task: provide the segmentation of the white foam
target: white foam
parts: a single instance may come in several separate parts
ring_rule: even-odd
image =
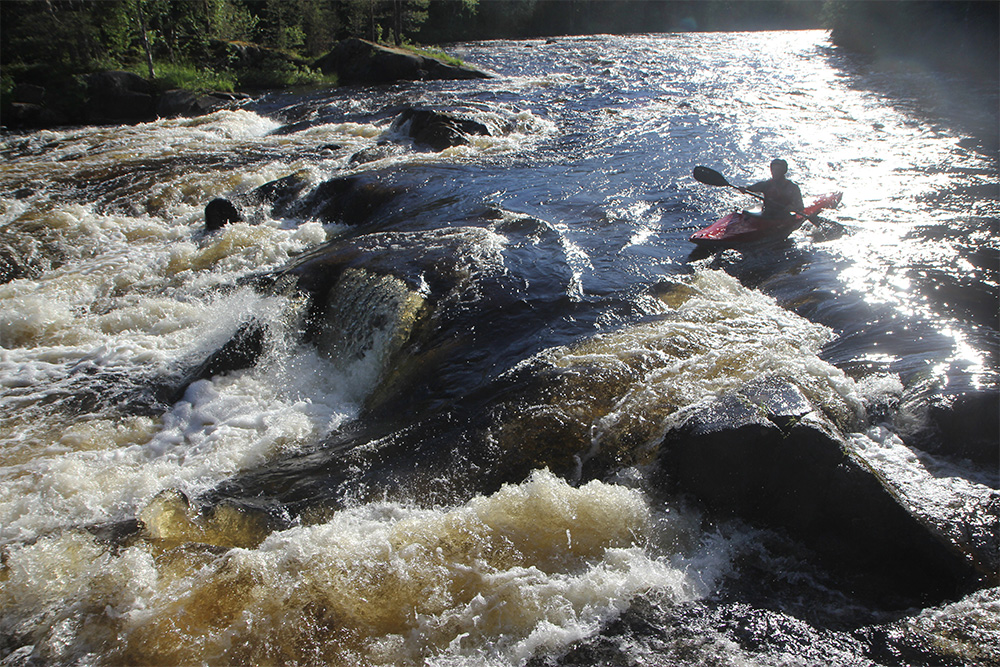
[[[608,412],[596,415],[591,428],[594,452],[621,439],[646,441],[652,447],[661,440],[665,432],[696,408],[755,379],[775,374],[793,381],[818,406],[844,428],[855,427],[864,414],[864,403],[852,380],[841,371],[818,357],[821,346],[833,336],[828,328],[810,322],[778,306],[772,298],[746,288],[728,274],[712,270],[700,270],[688,279],[683,279],[662,298],[659,316],[639,325],[597,335],[577,345],[549,349],[520,365],[541,364],[564,370],[587,383],[589,395],[614,403]]]
[[[132,293],[116,309],[82,316],[74,310],[75,300],[87,304],[94,298],[83,290],[71,294],[53,289],[51,275],[34,286],[50,296],[62,294],[63,301],[48,301],[37,293],[21,296],[19,326],[31,325],[31,346],[4,350],[0,363],[0,383],[19,390],[4,397],[3,462],[14,464],[0,470],[0,535],[4,539],[26,539],[63,525],[95,523],[128,518],[149,498],[165,488],[178,488],[194,495],[237,471],[257,465],[286,449],[307,446],[356,413],[358,403],[373,387],[358,387],[310,348],[296,344],[299,302],[275,297],[263,297],[247,288],[228,294],[194,296],[183,291],[173,298]],[[129,419],[92,413],[89,418],[105,425],[76,439],[53,436],[78,417],[42,400],[47,396],[70,396],[90,388],[73,384],[83,368],[88,377],[115,372],[139,385],[167,379],[175,370],[204,359],[223,344],[251,317],[268,326],[267,353],[254,369],[195,383],[180,402],[159,421],[138,426]],[[19,402],[28,406],[24,411],[11,409]]]
[[[932,523],[961,525],[980,522],[984,518],[975,516],[1000,500],[997,471],[972,469],[907,446],[900,437],[884,426],[875,426],[862,433],[851,434],[850,441],[855,454],[880,473],[880,478],[919,516]]]
[[[132,662],[163,661],[185,663],[211,656],[222,662],[259,662],[277,654],[292,662],[318,658],[337,665],[360,657],[366,664],[517,665],[538,652],[555,652],[592,633],[622,610],[634,596],[654,591],[672,602],[697,598],[711,591],[713,574],[725,571],[729,551],[716,540],[687,552],[646,542],[651,523],[673,521],[652,515],[640,491],[594,481],[576,489],[543,470],[523,482],[456,507],[427,510],[378,502],[338,512],[327,522],[275,532],[256,548],[230,550],[226,555],[177,550],[153,558],[157,544],[137,544],[114,554],[96,545],[90,536],[69,532],[10,549],[7,560],[9,577],[0,595],[0,601],[18,600],[6,622],[36,633],[47,655],[79,659],[89,637],[116,636]],[[59,646],[55,633],[47,633],[48,614],[70,598],[104,610],[85,623],[81,614],[68,622],[67,632],[82,645]]]
[[[175,488],[194,496],[240,470],[260,465],[277,454],[313,444],[338,425],[355,415],[359,406],[350,400],[339,376],[310,348],[301,348],[288,357],[273,358],[254,369],[193,383],[181,400],[155,424],[151,419],[145,428],[130,427],[128,420],[108,420],[102,427],[75,440],[63,440],[63,446],[84,448],[47,456],[39,454],[22,463],[0,470],[0,540],[25,540],[66,525],[99,523],[130,518],[159,491]],[[116,441],[116,436],[135,437],[133,441]]]

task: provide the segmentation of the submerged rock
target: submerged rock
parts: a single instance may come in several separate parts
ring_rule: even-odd
[[[288,528],[288,523],[280,513],[256,506],[251,503],[230,501],[209,507],[195,507],[183,492],[173,489],[168,489],[157,494],[139,513],[137,529],[143,538],[165,546],[184,544],[197,544],[225,548],[255,548],[274,530]]]
[[[342,84],[381,84],[404,80],[466,79],[489,78],[489,74],[470,67],[450,65],[438,59],[425,56],[406,50],[382,46],[365,40],[350,38],[339,43],[331,52],[314,62],[314,66],[326,74],[336,74]]]
[[[658,461],[671,489],[692,494],[717,516],[738,517],[755,524],[786,530],[825,557],[834,567],[852,573],[871,573],[872,586],[884,587],[887,594],[915,595],[919,598],[948,599],[990,577],[982,545],[961,542],[961,529],[946,537],[905,505],[886,479],[850,448],[841,434],[791,382],[773,378],[749,383],[738,391],[726,395],[692,415],[682,426],[667,435]]]
[[[192,91],[180,89],[173,89],[162,93],[156,101],[156,113],[160,118],[193,117],[208,114],[222,109],[229,108],[240,102],[250,99],[247,94],[216,92],[200,94]]]
[[[64,253],[50,231],[43,229],[26,229],[13,231],[8,229],[0,231],[0,284],[23,278],[35,278],[54,266],[58,266],[63,260]]]
[[[403,129],[416,143],[425,145],[437,151],[469,143],[468,135],[489,136],[491,132],[485,125],[477,121],[429,109],[410,108],[403,111],[393,125],[398,129]]]
[[[274,205],[271,213],[277,217],[291,217],[315,219],[328,223],[355,225],[367,222],[403,192],[400,188],[386,185],[376,176],[369,174],[358,175],[331,179],[320,184],[307,194],[302,194],[306,185],[294,176],[275,183],[273,187],[269,183],[255,191],[262,197],[273,197]]]

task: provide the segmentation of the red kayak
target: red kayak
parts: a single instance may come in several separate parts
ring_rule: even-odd
[[[737,211],[730,213],[713,224],[692,234],[689,240],[703,247],[727,247],[764,239],[780,239],[786,237],[800,227],[808,216],[813,216],[821,210],[838,206],[842,197],[842,192],[836,192],[818,198],[801,213],[782,220],[767,219],[746,211]]]

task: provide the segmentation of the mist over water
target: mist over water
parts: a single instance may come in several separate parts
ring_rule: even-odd
[[[5,135],[0,143],[0,242],[33,260],[25,275],[0,286],[0,664],[265,664],[459,665],[580,664],[600,658],[661,664],[766,665],[1000,663],[1000,592],[989,587],[955,599],[898,603],[846,587],[792,537],[735,520],[720,521],[660,486],[656,462],[665,433],[714,400],[762,377],[788,378],[849,440],[852,453],[887,479],[897,495],[941,522],[970,514],[995,525],[1000,471],[925,447],[930,398],[996,394],[997,384],[998,223],[997,94],[923,71],[872,72],[833,49],[822,31],[653,35],[459,44],[448,49],[496,78],[280,93],[201,118]],[[686,238],[724,213],[753,204],[733,189],[706,187],[690,177],[693,165],[707,164],[738,185],[763,179],[770,159],[781,156],[808,200],[843,190],[840,237],[806,224],[784,242],[699,256]],[[413,144],[393,122],[407,105],[463,113],[490,127],[491,134],[437,153]],[[314,205],[325,182],[350,176],[386,195],[356,219]],[[219,375],[194,370],[245,330],[260,332],[254,361]],[[202,208],[216,196],[240,202],[246,220],[206,235]],[[260,199],[257,188],[289,177],[299,188],[288,202]]]

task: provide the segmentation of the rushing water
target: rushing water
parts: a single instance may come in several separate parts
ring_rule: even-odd
[[[419,83],[266,96],[237,110],[129,127],[90,127],[5,136],[0,147],[0,229],[6,242],[37,258],[32,272],[0,288],[0,664],[221,664],[502,665],[538,662],[676,665],[985,664],[1000,662],[1000,591],[991,587],[923,607],[880,604],[839,585],[788,536],[736,521],[713,522],[690,500],[661,493],[651,480],[658,439],[694,408],[761,375],[788,375],[850,433],[851,445],[915,504],[996,503],[998,470],[914,449],[919,397],[997,391],[997,92],[909,68],[874,74],[834,51],[821,31],[576,38],[458,45],[452,52],[497,76],[484,81]],[[841,236],[807,224],[783,243],[698,257],[686,237],[728,209],[751,204],[734,190],[700,185],[689,176],[696,163],[719,169],[735,184],[759,180],[774,156],[784,156],[807,198],[842,189]],[[404,106],[425,106],[472,115],[494,131],[465,145],[433,153],[410,144],[391,123]],[[332,219],[303,203],[318,184],[349,174],[389,194],[358,220]],[[249,322],[260,326],[263,351],[248,368],[172,386]],[[344,264],[317,333],[308,300],[282,281],[323,282],[331,251]],[[247,221],[204,235],[203,206],[219,195],[242,202]],[[291,206],[249,197],[259,187],[291,175],[304,187]],[[865,412],[891,405],[881,421]]]

